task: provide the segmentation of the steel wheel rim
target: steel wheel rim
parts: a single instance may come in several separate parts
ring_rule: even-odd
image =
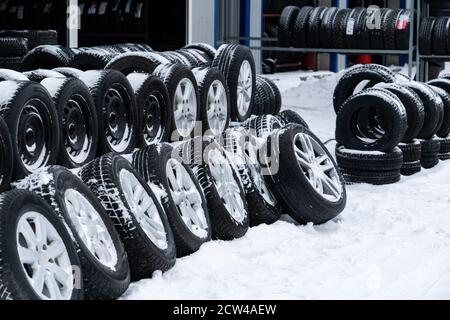
[[[69,254],[62,238],[54,226],[40,213],[31,211],[23,214],[18,222],[16,233],[16,240],[18,251],[18,256],[27,280],[34,291],[42,300],[70,300],[74,289],[74,278]]]
[[[237,93],[237,100],[238,112],[241,116],[245,116],[247,114],[250,107],[251,99],[253,91],[253,75],[252,71],[251,66],[248,60],[244,60],[240,68],[238,80]]]
[[[143,112],[143,117],[142,122],[144,130],[144,139],[147,145],[157,142],[161,141],[165,129],[162,124],[163,114],[162,107],[165,103],[161,103],[161,99],[164,99],[157,93],[153,93],[146,99]]]
[[[163,251],[168,248],[167,234],[165,227],[159,214],[159,212],[151,196],[147,193],[145,189],[135,176],[134,174],[125,169],[120,172],[119,176],[120,184],[131,212],[144,232],[153,244]]]
[[[66,210],[75,229],[82,242],[95,259],[105,266],[112,270],[114,270],[118,261],[117,252],[114,243],[108,230],[100,215],[85,196],[76,190],[72,189],[67,189],[64,195],[64,199]]]
[[[322,146],[314,139],[310,135],[303,133],[298,133],[295,137],[293,142],[295,155],[299,166],[310,184],[319,195],[331,202],[337,202],[342,198],[343,188],[336,167]]]
[[[258,191],[266,202],[267,203],[272,206],[276,206],[277,202],[273,194],[268,187],[266,182],[261,174],[261,168],[260,164],[258,160],[257,153],[254,145],[248,142],[245,151],[251,176],[256,187]]]
[[[208,90],[207,103],[207,120],[212,134],[216,136],[222,133],[226,129],[228,106],[228,100],[225,88],[221,81],[215,80],[211,85]]]
[[[187,78],[183,78],[179,83],[176,89],[174,99],[174,114],[175,124],[177,129],[179,133],[182,137],[186,138],[190,136],[195,127],[195,122],[197,118],[197,97],[196,93],[195,88],[191,80]]]
[[[85,125],[90,122],[89,120],[87,102],[81,95],[73,95],[68,101],[63,111],[63,121],[62,119],[64,145],[69,156],[75,163],[83,163],[89,156],[92,146],[92,142],[90,138],[92,135],[92,131],[90,127]]]
[[[169,191],[173,200],[184,223],[191,232],[199,238],[204,239],[208,236],[208,226],[206,214],[203,208],[203,203],[201,195],[190,175],[181,163],[174,159],[170,159],[166,165],[166,171],[169,187]]]
[[[227,210],[235,221],[239,223],[243,222],[247,215],[239,186],[234,176],[232,167],[229,161],[222,153],[219,149],[215,148],[208,153],[208,163],[213,181],[214,184],[219,195]]]

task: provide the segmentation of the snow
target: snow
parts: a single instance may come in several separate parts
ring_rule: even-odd
[[[400,183],[386,186],[356,185],[347,187],[348,201],[346,209],[337,219],[321,226],[297,226],[287,218],[270,226],[265,225],[250,229],[247,235],[242,238],[231,242],[215,241],[205,244],[196,254],[178,260],[174,268],[163,274],[156,272],[151,279],[132,284],[123,299],[339,299],[448,299],[450,295],[450,183],[450,161],[411,177],[403,177]],[[338,76],[309,74],[309,80],[304,82],[303,73],[287,73],[270,76],[279,85],[283,95],[285,107],[298,111],[310,125],[313,131],[324,141],[334,139],[335,115],[332,103],[332,94]],[[334,154],[335,143],[328,143],[328,147]]]
[[[139,73],[136,72],[129,74],[127,77],[128,80],[135,93],[140,89],[149,76],[149,74],[143,73]]]
[[[8,104],[12,99],[15,95],[20,86],[20,82],[11,81],[7,80],[9,81],[1,81],[0,84],[0,108]]]
[[[41,84],[46,88],[50,95],[50,97],[55,97],[58,93],[68,81],[68,79],[66,78],[47,78],[43,80],[42,79]]]

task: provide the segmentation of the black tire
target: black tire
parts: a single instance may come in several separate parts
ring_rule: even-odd
[[[439,154],[438,157],[440,161],[446,161],[450,160],[450,153],[446,153],[448,154]]]
[[[183,111],[181,117],[187,117],[187,119],[194,122],[194,124],[200,119],[200,108],[197,82],[195,77],[191,70],[188,67],[181,64],[164,64],[166,65],[161,65],[154,70],[154,75],[162,79],[168,90],[170,101],[170,107],[169,111],[172,115],[172,122],[171,129],[172,137],[179,136],[177,137],[187,138],[191,137],[194,133],[195,126],[191,130],[179,127],[176,120],[178,107],[176,104],[176,95],[177,89],[182,87],[183,83],[191,83],[195,92],[195,94],[191,97],[195,97],[195,102],[191,101],[186,100],[187,103],[183,104]],[[192,102],[196,110],[193,111],[189,109],[189,103]]]
[[[339,49],[345,49],[345,41],[346,27],[346,23],[347,19],[351,12],[351,9],[339,9],[334,18],[332,23],[333,27],[333,44],[334,48]]]
[[[422,19],[420,27],[419,36],[419,44],[420,54],[426,55],[430,55],[434,53],[433,47],[433,43],[432,39],[433,39],[434,28],[437,19],[434,17],[426,17]]]
[[[382,22],[381,20],[382,25],[383,39],[384,49],[396,50],[396,28],[397,20],[399,12],[402,12],[399,10],[387,10],[383,16],[382,17]]]
[[[210,66],[212,61],[207,54],[203,52],[196,49],[182,49],[175,51],[178,53],[189,59],[193,68],[209,67]]]
[[[81,76],[84,72],[78,69],[73,68],[69,67],[62,67],[60,68],[54,68],[53,71],[55,71],[67,77],[72,77],[77,78],[81,77]]]
[[[402,167],[401,171],[401,175],[404,176],[411,176],[420,172],[421,172],[422,166],[420,161],[416,161],[414,162],[405,162]]]
[[[337,114],[342,105],[354,92],[360,84],[367,81],[369,85],[373,86],[380,82],[385,83],[391,83],[395,82],[395,78],[393,74],[387,71],[383,68],[376,65],[359,65],[350,69],[343,74],[335,88],[333,99],[334,109]]]
[[[208,132],[214,134],[215,136],[219,135],[228,128],[231,117],[231,110],[229,89],[226,80],[223,76],[220,71],[215,68],[207,68],[202,68],[194,69],[193,72],[196,78],[199,92],[200,118],[202,122],[202,127],[203,133]],[[213,125],[209,123],[208,114],[208,110],[212,107],[218,112],[225,112],[225,119],[220,119],[224,125],[218,133],[217,130]],[[223,87],[220,89],[223,93],[223,97],[216,96],[213,103],[210,102],[208,96],[211,89],[212,89],[214,94],[217,94],[218,86]],[[222,110],[222,103],[225,103],[225,110]],[[217,117],[217,112],[215,116]]]
[[[307,31],[309,19],[310,15],[314,8],[309,6],[303,6],[300,10],[296,18],[292,28],[292,46],[294,47],[303,48],[308,47],[307,38]]]
[[[341,169],[341,172],[346,184],[355,184],[364,183],[374,185],[385,185],[397,183],[401,180],[401,175],[400,170],[396,171],[375,172],[359,171]]]
[[[4,120],[0,116],[0,192],[4,192],[10,188],[10,183],[12,178],[13,166],[13,159],[12,144],[10,135],[9,130]]]
[[[275,82],[268,78],[264,78],[265,82],[268,86],[270,90],[272,99],[272,104],[269,108],[267,113],[274,115],[278,114],[280,111],[282,107],[282,96],[279,88],[275,83]]]
[[[167,64],[171,62],[160,54],[153,52],[136,52],[134,53],[125,53],[117,56],[110,61],[105,67],[105,69],[111,69],[119,71],[126,76],[133,72],[142,72],[152,74],[158,65],[163,64]]]
[[[61,46],[53,46],[43,45],[36,48],[32,50],[23,58],[21,71],[27,71],[39,69],[51,69],[61,67],[68,67],[72,58],[73,58],[73,54],[71,50]]]
[[[320,36],[319,34],[320,42],[320,48],[332,48],[333,40],[333,27],[332,23],[334,18],[338,11],[338,8],[332,7],[328,7],[330,8],[326,8],[323,14],[320,25]],[[304,6],[303,8],[300,10],[303,10]]]
[[[114,70],[102,70],[98,71],[86,71],[80,78],[88,87],[95,104],[97,113],[99,137],[97,155],[100,156],[112,152],[122,154],[126,154],[133,151],[137,142],[137,109],[136,102],[133,90],[129,82],[123,74]]]
[[[440,143],[440,154],[450,154],[450,137],[444,137],[446,138],[441,138],[439,139]]]
[[[0,109],[0,115],[4,120],[8,127],[11,135],[13,159],[13,179],[20,179],[34,171],[49,165],[55,164],[59,147],[60,135],[60,129],[57,112],[54,104],[49,95],[48,91],[40,84],[31,81],[23,82],[14,82],[6,81],[0,83],[0,92],[9,92],[8,96]]]
[[[166,86],[161,79],[155,76],[143,73],[130,73],[127,77],[134,91],[136,99],[139,117],[138,147],[142,147],[147,146],[153,143],[166,142],[170,139],[172,120],[173,114],[170,112],[171,108],[171,100]]]
[[[272,101],[271,90],[266,83],[264,78],[261,76],[257,76],[255,88],[255,96],[253,108],[253,114],[259,116],[266,114],[272,114],[272,112],[269,112],[273,104]]]
[[[256,78],[256,72],[254,59],[251,50],[247,47],[236,45],[222,45],[213,61],[212,66],[218,69],[224,76],[226,80],[230,91],[231,113],[231,119],[243,122],[251,116],[252,112],[252,108],[254,101],[254,97]],[[251,83],[252,91],[248,101],[248,108],[241,111],[240,113],[238,106],[238,81],[241,68],[246,63],[251,69]]]
[[[25,38],[14,38],[0,37],[0,57],[21,57],[27,54],[29,49],[28,48],[28,40]]]
[[[436,166],[439,162],[439,157],[438,157],[440,150],[440,140],[434,137],[433,138],[426,140],[420,140],[422,148],[421,161],[422,167],[426,169],[430,169]]]
[[[74,78],[47,78],[40,83],[48,89],[58,112],[59,122],[61,126],[60,141],[57,163],[67,168],[76,168],[81,167],[93,160],[96,156],[98,144],[98,119],[95,104],[88,88],[81,80]]]
[[[420,161],[422,152],[422,148],[421,144],[419,140],[414,140],[413,142],[409,143],[400,143],[398,146],[401,150],[403,154],[403,160],[405,163],[414,162]]]
[[[79,52],[75,53],[70,63],[70,67],[85,71],[91,70],[95,70],[104,69],[111,59],[113,59],[117,54],[111,54],[101,52],[97,50],[89,50],[87,51]]]
[[[27,77],[30,81],[40,82],[47,78],[64,78],[66,77],[62,74],[58,72],[52,70],[44,69],[37,69],[39,70],[28,71],[23,73],[23,75]]]
[[[322,16],[326,8],[324,7],[315,7],[311,12],[309,16],[308,24],[307,29],[308,30],[307,35],[307,42],[310,47],[315,48],[319,48],[321,43],[320,38],[320,28]]]
[[[167,51],[165,52],[158,53],[162,56],[167,59],[170,63],[171,64],[176,64],[178,63],[183,65],[189,68],[191,70],[196,63],[195,59],[193,60],[190,56],[189,58],[176,52],[172,51]]]
[[[358,33],[359,21],[361,17],[366,15],[366,9],[358,7],[353,9],[347,17],[345,24],[345,33],[344,42],[346,48],[351,49],[359,48],[361,44],[358,43]]]
[[[119,298],[128,288],[130,281],[130,274],[127,256],[116,230],[104,209],[96,197],[82,181],[67,169],[57,166],[52,166],[21,181],[16,187],[35,192],[51,206],[58,217],[64,220],[67,230],[72,236],[72,241],[78,253],[83,273],[84,290],[85,298],[91,300],[107,300]],[[88,205],[91,214],[95,214],[95,218],[100,219],[111,240],[117,258],[107,262],[101,262],[100,258],[89,249],[90,243],[88,244],[84,241],[76,220],[77,215],[72,210],[75,201],[66,197],[67,191],[74,192],[83,200],[83,205]]]
[[[436,133],[438,129],[438,125],[440,121],[440,112],[443,108],[443,104],[442,100],[430,87],[418,82],[406,82],[401,84],[402,85],[414,90],[419,96],[424,106],[425,116],[424,124],[421,130],[417,136],[417,138],[424,139],[429,139]]]
[[[44,300],[36,292],[30,284],[31,280],[26,272],[24,268],[29,268],[29,265],[23,265],[19,259],[17,242],[18,224],[25,214],[32,212],[38,213],[52,225],[61,239],[67,251],[70,264],[74,271],[76,267],[81,273],[81,266],[74,246],[72,240],[63,223],[54,213],[53,209],[47,204],[37,195],[31,192],[22,190],[14,190],[0,195],[0,250],[2,254],[0,261],[0,300]],[[83,287],[80,288],[75,288],[72,292],[70,300],[83,300]]]
[[[414,13],[410,10],[401,10],[397,17],[396,22],[395,30],[396,48],[398,50],[407,50],[409,46],[410,28],[412,27],[411,22],[413,19],[413,15]]]
[[[23,57],[0,57],[0,68],[9,69],[19,71],[21,70],[21,68]]]
[[[371,49],[383,49],[384,44],[383,41],[383,27],[382,23],[381,23],[380,28],[376,28],[379,26],[376,26],[372,29],[370,31],[370,41]],[[381,14],[380,16],[381,22],[386,21],[385,20],[385,16],[391,12],[392,10],[388,8],[381,8]]]
[[[437,132],[438,137],[445,138],[450,134],[450,108],[448,102],[446,98],[443,98],[444,106],[444,119],[442,125],[438,131]],[[437,79],[430,81],[427,83],[433,87],[437,87],[440,88],[445,91],[449,96],[450,92],[450,80],[444,79]],[[446,95],[444,95],[441,91],[441,98]]]
[[[289,125],[270,136],[267,140],[267,145],[263,147],[266,154],[261,161],[270,174],[268,178],[272,189],[284,209],[293,218],[298,222],[304,224],[311,222],[315,224],[322,224],[336,217],[344,210],[346,203],[346,193],[343,179],[332,156],[327,149],[314,134],[304,127],[297,125]],[[307,176],[300,166],[297,161],[294,145],[298,143],[296,137],[298,136],[305,135],[316,142],[322,149],[327,158],[327,162],[332,168],[330,173],[340,186],[339,198],[335,201],[329,200],[320,194],[310,183]]]
[[[107,212],[118,232],[127,252],[129,261],[132,281],[136,281],[151,276],[154,271],[167,271],[175,265],[176,255],[175,241],[166,216],[162,208],[159,204],[159,200],[147,184],[141,177],[130,162],[120,156],[109,154],[96,159],[82,169],[80,175],[82,179],[98,198]],[[136,211],[141,209],[135,207],[136,203],[129,203],[121,176],[124,171],[134,178],[145,194],[150,197],[154,205],[152,214],[158,214],[160,222],[165,231],[166,248],[162,248],[152,241],[137,215]],[[136,191],[132,190],[133,194],[129,196],[134,196]]]
[[[282,11],[279,23],[278,31],[278,35],[279,45],[282,47],[290,47],[292,44],[292,36],[295,22],[300,11],[299,7],[291,6],[287,6]]]
[[[448,33],[447,26],[449,18],[447,17],[439,17],[436,21],[433,30],[432,40],[433,50],[433,54],[438,55],[446,55],[447,53],[447,35]]]
[[[184,47],[184,49],[193,49],[198,50],[203,52],[208,56],[211,61],[213,60],[217,52],[217,50],[212,46],[208,44],[204,43],[193,43],[195,44],[190,44]]]
[[[29,79],[23,74],[19,72],[14,70],[4,69],[0,69],[0,81],[28,81]]]
[[[186,256],[198,251],[202,244],[211,239],[211,225],[206,201],[198,180],[188,165],[173,158],[173,147],[168,144],[164,143],[149,146],[138,151],[133,154],[133,165],[147,182],[163,188],[167,195],[161,199],[163,207],[169,220],[176,244],[178,257]],[[205,216],[205,220],[207,225],[207,232],[204,236],[196,235],[183,221],[181,212],[175,202],[171,192],[171,188],[166,169],[170,160],[177,161],[186,171],[190,177],[193,185],[199,193],[201,198],[201,208]]]
[[[0,37],[26,38],[28,41],[28,48],[31,50],[39,46],[44,45],[57,45],[58,41],[58,33],[54,30],[4,30],[0,32]]]
[[[388,152],[396,147],[404,137],[407,127],[407,118],[405,108],[400,100],[392,93],[384,89],[372,88],[363,91],[350,97],[342,106],[337,116],[336,135],[336,139],[338,143],[350,149],[370,151],[372,150]],[[371,123],[367,119],[367,115],[373,112],[379,116],[380,121],[376,124],[371,124],[369,130],[373,132],[380,128],[377,135],[368,140],[366,128],[360,124]]]
[[[249,216],[248,205],[243,188],[238,175],[235,166],[233,166],[229,156],[225,151],[217,142],[213,141],[202,142],[201,138],[196,138],[182,145],[179,150],[182,157],[191,167],[204,192],[207,203],[211,221],[212,235],[214,239],[225,240],[234,240],[242,237],[247,233],[249,226]],[[210,157],[213,152],[222,156],[225,163],[221,161],[220,166],[226,170],[231,170],[232,181],[228,181],[234,185],[234,197],[239,197],[242,202],[243,211],[241,213],[243,216],[241,220],[237,220],[232,214],[226,205],[223,196],[232,190],[228,190],[225,194],[220,192],[217,188],[217,182],[211,171],[210,164],[212,160]]]
[[[359,20],[357,23],[357,29],[356,33],[357,41],[355,44],[358,48],[365,49],[370,49],[370,31],[367,26],[367,8],[364,13],[361,15]]]
[[[305,120],[296,112],[292,110],[285,110],[280,113],[279,113],[278,117],[284,125],[293,124],[297,124],[309,129],[309,126]]]
[[[445,119],[445,115],[450,111],[450,94],[441,88],[430,85],[429,87],[436,93],[437,93],[441,100],[442,100],[442,104],[438,103],[436,103],[436,104],[438,108],[439,117],[436,134],[439,137],[445,137],[449,134],[450,130],[449,123],[444,123]]]
[[[404,162],[403,158],[402,149],[396,148],[389,152],[381,152],[377,153],[360,151],[353,150],[349,150],[342,146],[338,146],[336,149],[336,160],[339,167],[346,170],[361,171],[372,171],[376,172],[385,171],[396,171],[400,170]]]

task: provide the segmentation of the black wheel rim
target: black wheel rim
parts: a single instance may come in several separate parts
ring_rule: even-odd
[[[51,150],[51,138],[50,129],[52,125],[47,107],[43,101],[39,99],[32,99],[27,102],[22,109],[19,117],[17,133],[17,143],[19,154],[23,164],[27,170],[31,172],[43,166],[47,163]]]
[[[87,102],[81,95],[72,95],[70,98],[64,108],[62,121],[63,143],[68,156],[76,163],[81,163],[85,161],[89,155],[92,145],[92,128],[90,124],[91,120],[89,116],[90,113]]]
[[[126,150],[130,142],[132,133],[132,125],[133,121],[131,112],[132,108],[131,98],[129,96],[126,89],[120,84],[116,83],[108,90],[104,98],[104,108],[103,108],[105,132],[107,140],[112,150],[116,152],[122,152]]]
[[[143,113],[142,128],[144,128],[144,141],[148,144],[161,141],[163,134],[164,130],[162,122],[163,117],[162,112],[161,106],[165,106],[164,105],[163,97],[157,92],[153,92],[152,95],[148,96],[145,102]]]

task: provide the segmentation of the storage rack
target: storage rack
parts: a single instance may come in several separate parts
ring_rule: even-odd
[[[413,75],[413,70],[414,58],[416,58],[416,65],[419,65],[419,56],[416,52],[416,48],[414,45],[414,33],[415,29],[414,26],[417,25],[417,31],[419,24],[416,24],[414,15],[411,15],[410,27],[409,45],[407,50],[385,50],[363,49],[336,49],[314,48],[275,47],[265,46],[264,43],[277,40],[273,38],[253,37],[239,37],[227,36],[225,32],[226,28],[224,20],[222,23],[221,41],[218,43],[228,43],[232,41],[260,41],[262,46],[250,46],[251,50],[266,51],[293,52],[300,52],[325,53],[329,53],[347,55],[370,54],[375,55],[406,55],[408,58],[408,74],[411,78]],[[412,11],[417,10],[417,16],[420,17],[421,7],[421,2],[424,0],[406,0],[406,8]],[[415,2],[417,2],[417,6],[415,8]],[[227,1],[224,1],[226,6]]]

